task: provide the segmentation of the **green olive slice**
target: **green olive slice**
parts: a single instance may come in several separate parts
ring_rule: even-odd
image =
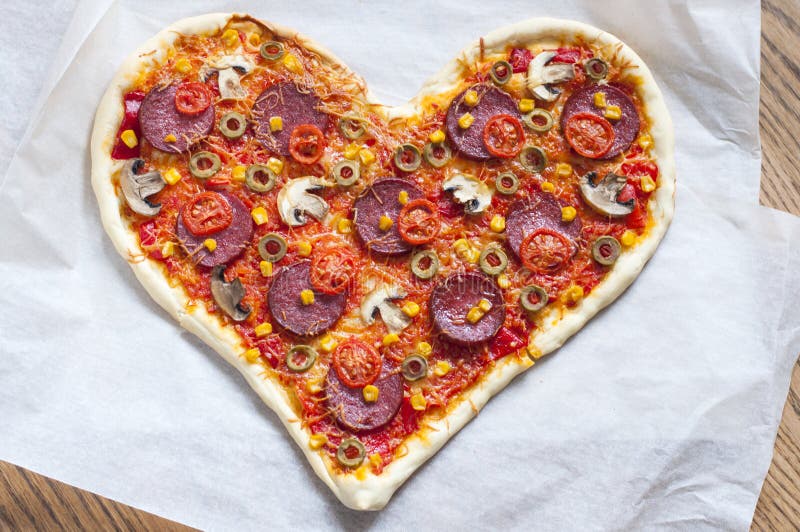
[[[237,112],[230,112],[223,115],[219,122],[219,128],[224,136],[230,139],[238,139],[244,134],[247,124],[246,118],[241,114]]]
[[[357,161],[345,159],[336,164],[331,170],[332,176],[337,183],[338,184],[345,187],[349,187],[357,182],[360,176],[360,167]]]
[[[349,468],[357,468],[363,461],[366,454],[366,450],[363,444],[358,440],[354,438],[349,438],[342,440],[337,449],[336,455],[337,459],[342,466]]]
[[[288,368],[294,372],[304,372],[309,370],[313,365],[317,358],[317,353],[315,349],[307,345],[294,345],[287,353],[285,361]]]
[[[275,233],[270,233],[260,238],[258,245],[258,250],[262,259],[269,262],[276,262],[282,259],[285,255],[287,251],[287,242],[283,237]]]
[[[410,355],[404,359],[401,366],[404,378],[409,381],[416,381],[422,379],[427,375],[428,365],[427,360],[423,357],[419,355]]]
[[[452,152],[448,145],[441,143],[435,143],[427,142],[423,150],[423,155],[426,161],[432,166],[436,168],[441,168],[452,158]]]
[[[435,276],[439,268],[439,259],[435,252],[431,250],[424,250],[415,254],[410,261],[410,267],[413,274],[420,279],[427,280]]]
[[[546,152],[541,148],[537,146],[532,146],[530,145],[523,148],[519,156],[519,161],[526,170],[533,173],[541,172],[547,165],[548,160]]]
[[[221,169],[221,159],[214,153],[206,151],[201,151],[192,155],[189,161],[189,169],[192,175],[200,179],[206,179],[216,174]]]
[[[339,129],[344,136],[350,140],[354,140],[359,138],[366,133],[366,120],[358,115],[350,113],[339,118],[338,125]]]
[[[498,85],[504,85],[510,80],[513,74],[513,67],[508,61],[502,60],[494,63],[491,68],[489,73],[493,82]]]
[[[595,261],[602,265],[608,266],[614,264],[621,252],[621,246],[618,240],[611,236],[601,236],[592,244],[592,255]]]
[[[526,127],[538,133],[544,133],[550,130],[554,124],[554,119],[551,113],[545,109],[537,108],[530,112],[522,115],[522,120]]]
[[[511,172],[504,172],[496,176],[495,181],[495,189],[502,194],[509,195],[516,193],[520,185],[519,179]]]
[[[257,164],[252,164],[247,169],[245,175],[245,183],[252,191],[261,193],[270,191],[275,185],[277,177],[273,171],[265,165]]]
[[[259,50],[260,54],[263,58],[267,60],[274,61],[282,58],[285,52],[284,44],[276,41],[267,41],[261,45]]]
[[[502,273],[506,268],[508,264],[508,257],[499,244],[495,243],[489,243],[482,251],[479,257],[479,264],[482,271],[488,275],[494,276]]]
[[[542,287],[535,285],[528,285],[521,289],[519,298],[522,308],[530,312],[536,312],[542,309],[548,304],[549,298],[546,291]]]
[[[604,79],[608,73],[609,67],[607,62],[599,58],[593,58],[588,60],[584,64],[584,69],[587,76],[594,80],[598,81]]]
[[[394,155],[394,162],[398,169],[404,172],[413,172],[421,165],[421,154],[419,149],[415,146],[411,144],[402,144],[396,148]]]

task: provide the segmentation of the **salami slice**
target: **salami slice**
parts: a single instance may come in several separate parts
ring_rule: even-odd
[[[403,240],[397,228],[397,217],[403,206],[398,199],[401,191],[407,191],[409,201],[424,197],[424,193],[412,182],[399,178],[391,177],[375,181],[354,203],[354,221],[357,234],[368,250],[374,253],[384,255],[399,255],[411,251],[412,245]],[[380,228],[380,218],[385,215],[393,221],[392,226],[385,231]]]
[[[281,82],[267,88],[258,96],[252,110],[252,116],[256,123],[255,130],[256,136],[265,148],[271,151],[289,157],[289,139],[294,128],[302,124],[312,124],[324,132],[328,123],[328,118],[326,114],[319,110],[320,100],[313,92],[299,89],[293,82]],[[272,132],[270,125],[270,117],[280,117],[282,121],[282,129]]]
[[[399,371],[391,368],[388,363],[384,362],[381,374],[373,383],[379,390],[377,401],[370,403],[364,400],[362,388],[350,388],[340,380],[335,370],[329,370],[326,382],[326,392],[328,405],[337,422],[348,429],[357,432],[369,431],[382,427],[392,420],[398,413],[403,397],[403,380]]]
[[[343,313],[347,299],[347,291],[334,295],[325,294],[314,289],[310,281],[310,260],[296,262],[283,268],[276,274],[269,290],[267,299],[270,312],[277,323],[286,330],[300,336],[316,336],[333,326]],[[306,289],[314,291],[314,302],[307,305],[301,301],[301,292]]]
[[[509,94],[496,87],[485,84],[476,84],[458,95],[451,103],[446,116],[446,126],[448,138],[457,151],[467,158],[479,161],[484,161],[493,157],[486,147],[483,140],[483,130],[488,121],[496,115],[507,114],[519,119],[520,115],[516,104]],[[469,106],[463,100],[467,90],[473,90],[477,92],[479,100],[475,106]],[[473,123],[466,129],[461,128],[458,123],[459,118],[468,112],[474,117]]]
[[[142,134],[147,141],[154,147],[164,152],[186,152],[192,144],[212,131],[215,118],[215,112],[213,103],[204,111],[196,115],[189,115],[180,113],[175,106],[175,94],[178,88],[178,84],[172,84],[162,88],[153,88],[145,97],[139,110],[139,122]],[[175,142],[167,142],[168,135],[174,135]]]
[[[472,346],[489,340],[496,334],[505,321],[506,311],[501,289],[487,276],[476,272],[454,273],[441,281],[433,290],[430,297],[430,310],[435,326],[441,335],[451,342],[459,345]],[[487,299],[491,304],[491,309],[473,324],[466,318],[471,309],[477,306],[481,299]]]
[[[559,233],[574,243],[580,234],[582,226],[579,216],[569,222],[562,221],[562,206],[567,205],[553,195],[540,192],[535,192],[527,199],[517,201],[509,206],[506,216],[506,232],[507,240],[512,250],[519,256],[520,247],[525,237],[536,230],[542,228],[550,229]]]
[[[571,95],[564,105],[561,116],[561,126],[562,132],[569,118],[578,113],[587,112],[603,117],[603,109],[594,106],[594,94],[600,92],[604,94],[607,106],[613,105],[619,107],[621,111],[621,118],[615,121],[609,120],[615,135],[614,141],[609,151],[602,159],[608,159],[613,158],[627,149],[637,136],[640,128],[640,120],[634,104],[630,97],[622,90],[612,85],[590,85],[576,91]]]
[[[198,264],[202,266],[211,267],[224,264],[237,257],[249,243],[253,235],[253,221],[249,210],[237,197],[225,192],[219,192],[232,207],[232,220],[229,226],[215,233],[202,236],[197,236],[191,233],[184,223],[182,213],[178,215],[176,226],[176,233],[179,240]],[[204,245],[205,240],[209,238],[215,239],[216,247],[212,253]]]

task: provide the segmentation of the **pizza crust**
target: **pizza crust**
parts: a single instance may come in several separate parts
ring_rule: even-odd
[[[514,377],[535,364],[523,351],[504,358],[454,404],[443,419],[425,421],[432,429],[412,436],[404,443],[407,454],[395,459],[378,476],[368,472],[363,480],[338,472],[320,452],[309,449],[309,435],[291,408],[289,397],[281,386],[265,377],[260,364],[250,364],[241,356],[245,349],[238,336],[217,316],[209,314],[202,305],[192,306],[183,288],[169,286],[163,265],[142,256],[136,232],[131,230],[121,214],[122,198],[115,189],[112,178],[122,166],[122,162],[111,160],[110,153],[123,112],[120,102],[143,68],[155,61],[161,61],[179,33],[214,33],[237,14],[215,13],[178,21],[141,45],[121,66],[102,99],[96,115],[91,141],[92,183],[100,208],[102,222],[114,245],[151,297],[187,330],[196,335],[239,371],[264,402],[275,412],[303,452],[316,473],[346,506],[361,510],[379,510],[386,504],[396,489],[419,467],[432,456],[484,406],[490,398],[504,388]],[[613,35],[583,23],[547,18],[535,18],[496,30],[483,37],[484,53],[502,51],[508,44],[521,46],[543,42],[569,42],[580,36],[588,42],[613,47],[619,56],[637,67],[636,74],[641,81],[638,89],[649,121],[660,171],[659,186],[648,205],[655,222],[643,240],[622,255],[606,278],[571,310],[545,315],[537,334],[532,337],[528,350],[535,359],[556,350],[598,312],[617,298],[635,279],[662,239],[673,216],[675,183],[673,125],[652,74],[639,56]],[[455,90],[461,81],[461,64],[455,58],[425,83],[415,98],[405,105],[387,110],[388,118],[410,117],[418,113],[425,98]],[[293,37],[328,61],[350,72],[344,64],[327,49],[287,28],[272,23],[264,25],[281,37]],[[476,41],[462,51],[459,57],[471,63],[480,55],[480,41]],[[368,102],[380,103],[367,92]]]

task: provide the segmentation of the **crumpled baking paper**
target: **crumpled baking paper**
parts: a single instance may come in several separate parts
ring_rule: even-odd
[[[78,4],[48,72],[29,87],[44,86],[26,132],[0,186],[0,458],[186,524],[209,529],[306,528],[582,530],[648,528],[747,529],[768,467],[792,364],[800,348],[799,220],[757,205],[760,168],[758,123],[760,5],[754,1],[605,2],[508,0],[501,5],[477,0],[441,0],[437,2],[172,2],[137,0]],[[535,15],[577,19],[611,31],[633,47],[649,64],[664,93],[675,124],[678,181],[676,218],[661,246],[634,285],[556,353],[513,382],[399,490],[383,512],[360,513],[346,509],[316,477],[275,416],[217,355],[175,324],[144,292],[103,231],[90,181],[89,136],[96,106],[124,55],[172,21],[203,12],[241,10],[293,27],[326,45],[366,79],[378,97],[391,104],[403,102],[463,46],[496,27]],[[14,105],[15,94],[3,93],[3,107]],[[32,4],[27,16],[33,22],[42,8]],[[32,31],[30,40],[49,37]]]

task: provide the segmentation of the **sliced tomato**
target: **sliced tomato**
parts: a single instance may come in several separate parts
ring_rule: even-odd
[[[372,346],[358,339],[351,338],[337,346],[332,357],[332,364],[340,380],[347,386],[353,388],[361,388],[374,382],[381,372],[382,361],[381,356]]]
[[[554,274],[565,268],[573,254],[573,245],[565,236],[551,229],[541,228],[536,230],[523,239],[520,248],[520,256],[524,265],[534,273],[543,274]]]
[[[356,269],[356,258],[352,251],[343,244],[316,245],[311,258],[310,275],[310,281],[314,288],[326,294],[340,294],[347,290]]]
[[[493,116],[486,124],[483,131],[483,141],[487,149],[493,156],[501,158],[512,158],[518,155],[522,149],[525,142],[524,132],[520,120],[513,116],[508,114],[501,114]]]
[[[217,192],[206,191],[195,196],[182,208],[181,215],[185,226],[194,236],[205,236],[223,230],[231,224],[233,213],[232,208],[227,199]]]
[[[317,127],[311,124],[301,124],[294,128],[291,134],[289,142],[289,150],[292,157],[300,163],[310,165],[315,163],[322,157],[326,143],[322,131]]]
[[[533,57],[532,52],[526,48],[515,48],[510,52],[509,61],[512,66],[513,73],[518,73],[527,72],[530,63]]]
[[[188,115],[196,115],[201,113],[207,109],[211,105],[212,97],[212,91],[206,84],[198,82],[185,82],[180,85],[176,91],[175,96],[175,104],[176,108],[180,113]]]
[[[611,124],[603,117],[587,112],[575,114],[568,119],[564,129],[564,134],[571,147],[579,154],[588,158],[599,158],[608,153],[614,143],[615,135]]]
[[[420,245],[430,243],[439,233],[441,224],[437,206],[432,202],[424,198],[420,198],[407,203],[401,210],[397,219],[398,228],[401,238],[412,245]]]

